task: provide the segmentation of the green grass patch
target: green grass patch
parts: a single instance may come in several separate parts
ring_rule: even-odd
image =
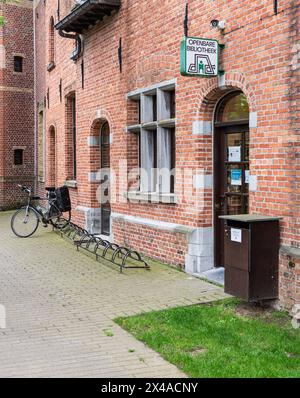
[[[126,318],[118,318],[116,322],[140,340],[159,353],[167,360],[175,365],[189,376],[199,378],[225,377],[269,378],[286,377],[298,378],[300,374],[300,332],[291,328],[289,319],[285,313],[272,312],[272,314],[249,314],[239,313],[238,309],[241,302],[235,299],[228,299],[217,303],[186,307],[154,312]]]
[[[108,337],[113,337],[114,335],[112,331],[110,330],[105,330],[107,329],[103,330],[104,334]]]

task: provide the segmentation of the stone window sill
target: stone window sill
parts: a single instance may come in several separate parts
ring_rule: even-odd
[[[65,185],[70,188],[77,188],[77,181],[73,180],[67,180],[66,182],[65,180]]]
[[[177,202],[177,198],[175,194],[171,193],[164,193],[148,192],[130,191],[132,192],[127,192],[125,195],[128,200],[133,201],[146,202],[157,203],[176,204]]]
[[[154,130],[158,128],[158,127],[171,128],[175,128],[176,126],[176,118],[171,118],[173,119],[168,119],[164,120],[156,121],[145,123],[127,126],[126,130],[130,133],[130,132],[134,133],[139,132],[142,128],[148,130]]]

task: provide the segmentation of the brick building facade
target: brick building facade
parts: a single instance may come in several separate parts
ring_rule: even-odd
[[[21,200],[21,194],[15,186],[19,183],[34,185],[34,91],[33,34],[32,1],[21,0],[17,2],[8,2],[0,5],[0,12],[6,22],[0,28],[0,156],[0,209],[14,208]]]
[[[146,255],[183,268],[190,274],[201,274],[223,263],[220,255],[221,229],[217,214],[224,212],[247,212],[281,217],[280,286],[279,293],[281,302],[288,308],[300,300],[300,236],[299,125],[300,45],[299,31],[300,1],[262,1],[189,0],[189,36],[215,39],[226,46],[221,51],[219,76],[207,78],[180,76],[180,44],[182,39],[185,2],[180,0],[157,1],[135,0],[110,1],[90,0],[81,2],[48,0],[35,3],[37,134],[37,170],[40,190],[45,184],[58,186],[66,183],[70,188],[73,206],[73,219],[94,233],[107,235],[118,244],[137,249]],[[220,153],[224,153],[224,131],[231,131],[226,146],[242,148],[243,178],[237,185],[228,183],[231,167],[226,171],[220,161]],[[140,166],[147,170],[167,170],[165,174],[138,175],[132,171]],[[225,21],[225,29],[212,28],[210,21],[215,19]],[[110,176],[99,173],[100,168],[110,168]],[[220,186],[225,182],[227,192],[220,192]],[[101,198],[106,200],[110,191],[110,203],[101,203]],[[175,178],[167,173],[175,167]]]

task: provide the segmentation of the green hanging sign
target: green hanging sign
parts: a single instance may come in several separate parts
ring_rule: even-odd
[[[218,41],[213,39],[209,39],[192,37],[184,37],[181,43],[181,60],[180,71],[181,75],[185,76],[189,76],[210,77],[218,76],[219,72],[219,51],[220,47]]]

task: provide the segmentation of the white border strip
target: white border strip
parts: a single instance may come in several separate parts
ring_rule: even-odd
[[[163,221],[143,218],[130,215],[127,215],[113,212],[110,217],[114,220],[117,220],[126,222],[145,226],[156,229],[163,230],[175,233],[179,233],[188,234],[192,232],[195,228],[193,228],[186,226],[174,223],[171,223]]]

